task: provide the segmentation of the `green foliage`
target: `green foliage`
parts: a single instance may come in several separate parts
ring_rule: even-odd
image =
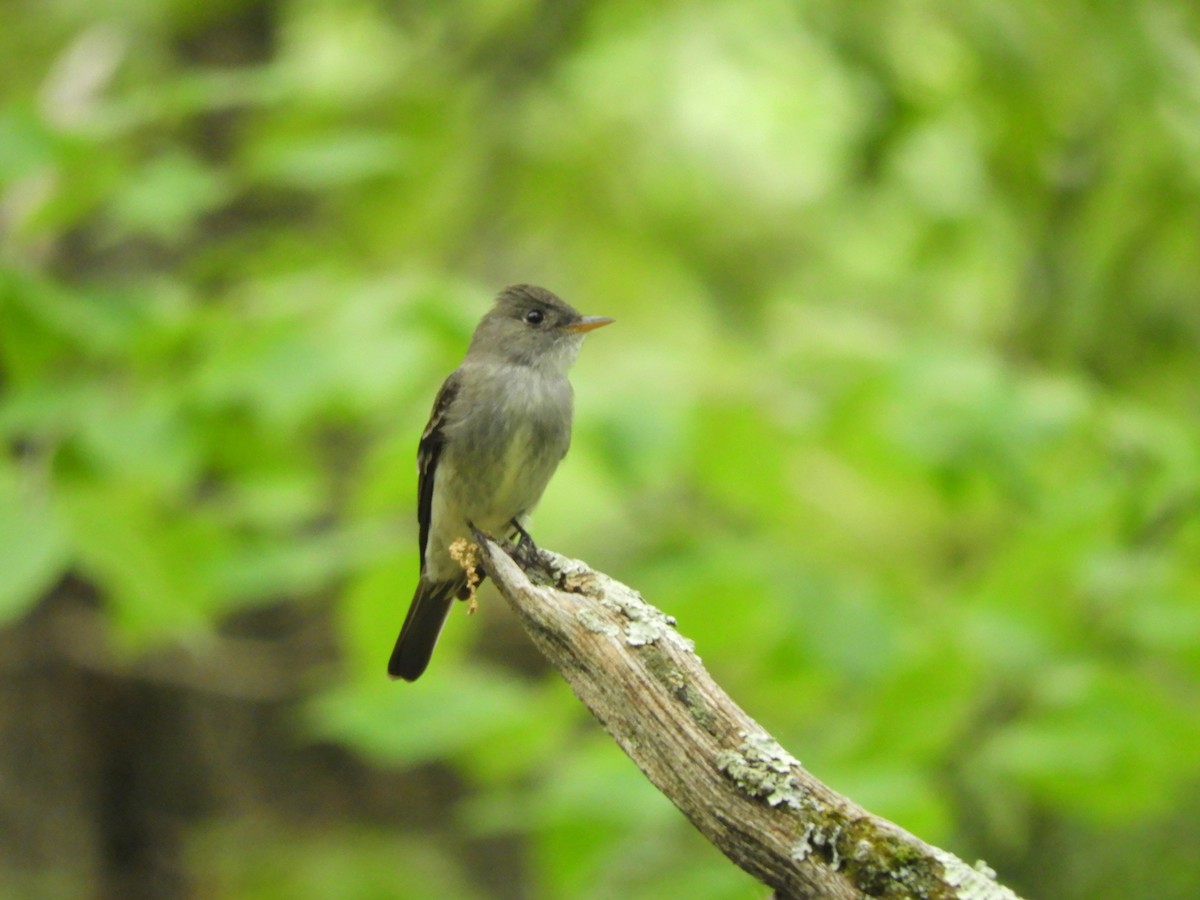
[[[331,604],[341,662],[310,681],[299,733],[343,746],[379,767],[444,766],[465,784],[458,825],[472,835],[526,841],[532,895],[579,897],[756,897],[601,736],[561,683],[480,658],[506,615],[489,592],[476,619],[454,616],[429,675],[414,687],[386,683],[382,666],[415,578],[415,444],[438,382],[455,364],[490,293],[509,281],[541,282],[619,325],[589,340],[578,365],[576,442],[534,521],[539,541],[609,571],[673,614],[724,685],[822,779],[933,841],[1003,862],[1001,876],[1036,895],[1049,882],[1035,864],[1039,822],[1059,822],[1061,846],[1085,855],[1094,834],[1139,833],[1138,845],[1098,848],[1087,865],[1115,876],[1055,885],[1054,896],[1162,897],[1123,858],[1193,840],[1200,732],[1200,424],[1200,255],[1194,251],[1200,196],[1197,14],[1186,3],[733,3],[331,2],[160,3],[19,4],[0,40],[0,438],[0,620],[16,622],[69,571],[96,588],[117,647],[130,654],[170,642],[200,648],[230,614],[265,603]],[[214,823],[192,846],[197,878],[227,896],[398,896],[386,871],[409,867],[440,896],[479,896],[458,855],[378,825],[328,825],[319,836]],[[1181,852],[1168,878],[1176,897],[1195,895],[1194,868]]]
[[[295,897],[335,897],[357,900],[385,897],[401,900],[422,900],[432,895],[468,899],[485,896],[456,871],[452,857],[445,848],[424,837],[395,837],[359,827],[332,833],[326,829],[280,828],[266,823],[225,823],[204,830],[196,842],[195,855],[205,876],[202,886],[208,896],[234,896],[251,900],[283,900]],[[253,856],[246,855],[246,846],[255,847]]]

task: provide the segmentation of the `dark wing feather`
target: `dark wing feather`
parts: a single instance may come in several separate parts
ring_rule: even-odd
[[[459,376],[457,370],[446,379],[436,397],[429,421],[421,437],[418,449],[418,512],[420,559],[423,572],[429,531],[431,526],[431,512],[436,470],[445,441],[444,429],[448,411],[460,388]]]

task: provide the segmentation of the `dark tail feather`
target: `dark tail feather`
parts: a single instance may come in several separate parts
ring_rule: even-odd
[[[460,581],[434,582],[421,578],[388,664],[389,677],[414,681],[425,671],[456,594],[460,587]]]

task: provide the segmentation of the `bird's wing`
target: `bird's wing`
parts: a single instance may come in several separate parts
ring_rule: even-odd
[[[460,388],[459,372],[455,371],[445,380],[435,399],[430,418],[421,437],[418,449],[418,515],[421,568],[424,569],[426,549],[431,522],[431,514],[436,470],[445,442],[445,426],[449,409]]]

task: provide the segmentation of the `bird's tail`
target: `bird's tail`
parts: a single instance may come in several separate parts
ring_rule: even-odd
[[[391,678],[398,678],[414,682],[426,669],[456,594],[464,582],[455,581],[435,582],[422,576],[419,582],[400,633],[388,663],[388,673]]]

